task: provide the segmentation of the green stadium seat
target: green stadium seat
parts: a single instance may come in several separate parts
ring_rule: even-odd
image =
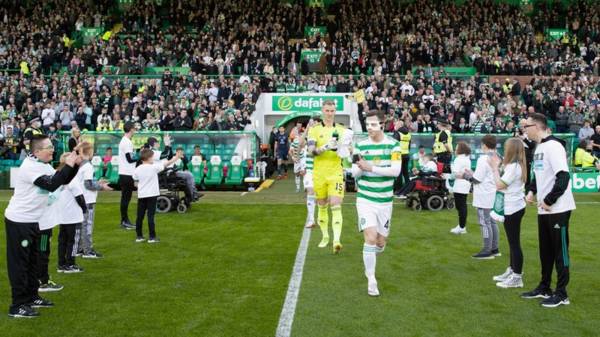
[[[91,161],[91,163],[94,169],[94,178],[98,180],[98,179],[102,178],[103,174],[103,164],[102,160],[100,156],[94,156]]]
[[[225,180],[225,184],[232,186],[242,185],[244,176],[244,170],[242,166],[242,161],[240,156],[233,156],[231,160],[229,165],[228,174]]]
[[[207,175],[204,181],[205,185],[210,186],[217,186],[222,184],[223,178],[223,169],[221,157],[217,155],[213,155],[211,158]]]
[[[106,178],[107,176],[109,182],[113,184],[117,184],[119,179],[118,166],[119,168],[118,161],[118,156],[113,156],[110,163],[109,162],[108,169],[106,174]]]
[[[189,167],[192,174],[194,178],[195,184],[201,184],[203,179],[204,179],[204,165],[203,160],[201,156],[192,156]]]

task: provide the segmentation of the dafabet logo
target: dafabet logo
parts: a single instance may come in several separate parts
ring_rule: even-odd
[[[340,111],[344,109],[344,101],[343,96],[313,96],[291,95],[279,96],[277,95],[272,97],[272,107],[273,111],[280,111],[284,112],[293,111],[301,111],[305,112],[310,111],[320,111],[323,104],[326,100],[333,100],[336,104],[336,110]]]

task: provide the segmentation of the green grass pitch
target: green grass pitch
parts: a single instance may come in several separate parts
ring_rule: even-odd
[[[63,291],[43,295],[56,303],[54,308],[40,309],[41,317],[31,320],[15,320],[7,317],[10,294],[6,269],[4,230],[0,231],[0,332],[5,336],[274,336],[301,236],[306,212],[303,196],[293,192],[292,180],[276,183],[271,189],[242,196],[237,192],[210,192],[185,215],[174,213],[157,216],[157,232],[162,241],[156,245],[134,243],[135,233],[118,228],[119,193],[105,193],[100,196],[96,214],[95,247],[106,257],[99,260],[77,260],[86,272],[68,275],[56,274],[56,246],[58,229],[54,230],[50,271],[54,280],[66,286]],[[344,202],[343,252],[335,257],[329,249],[316,248],[321,236],[319,229],[313,230],[304,268],[304,273],[292,329],[292,336],[596,336],[600,333],[600,260],[600,240],[599,195],[577,195],[578,207],[571,219],[571,261],[570,306],[548,309],[540,307],[536,300],[521,300],[518,295],[522,290],[496,288],[490,277],[504,271],[508,263],[508,247],[502,227],[500,245],[503,256],[494,260],[478,261],[469,257],[480,249],[481,242],[474,209],[469,209],[468,234],[457,237],[448,232],[457,222],[456,211],[414,212],[400,203],[395,204],[389,244],[377,261],[377,275],[382,297],[368,298],[362,262],[362,234],[357,232],[354,196],[349,193]],[[539,265],[535,208],[529,207],[523,224],[522,239],[525,258],[524,271],[525,289],[534,288],[539,280]],[[4,210],[11,193],[1,192],[0,209]],[[135,203],[131,203],[130,212],[134,221]]]

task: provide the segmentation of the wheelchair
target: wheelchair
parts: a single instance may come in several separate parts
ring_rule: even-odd
[[[159,213],[165,213],[176,210],[180,213],[186,213],[191,206],[191,200],[189,200],[185,197],[186,185],[185,179],[177,176],[176,173],[179,169],[175,167],[167,168],[158,174],[159,182],[160,194],[157,199],[156,211]]]

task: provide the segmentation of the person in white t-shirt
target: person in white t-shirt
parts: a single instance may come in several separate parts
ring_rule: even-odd
[[[59,195],[57,205],[52,206],[60,208],[58,220],[60,230],[58,238],[58,262],[57,273],[78,273],[83,272],[83,268],[79,267],[75,262],[75,257],[77,250],[76,237],[78,237],[87,208],[83,193],[83,180],[81,175],[77,174],[71,182],[63,188]],[[63,154],[60,159],[59,171],[64,166],[68,154]]]
[[[34,135],[30,144],[31,153],[22,163],[15,178],[15,189],[4,214],[5,218],[7,254],[7,266],[12,294],[12,303],[9,309],[9,316],[19,318],[24,317],[29,318],[39,316],[38,312],[31,307],[52,307],[53,303],[40,297],[38,293],[39,283],[36,271],[40,249],[40,233],[39,222],[49,202],[49,193],[55,191],[61,186],[70,182],[75,175],[81,159],[76,153],[71,153],[65,160],[66,164],[61,170],[55,171],[49,163],[53,157],[54,148],[50,139],[44,135]]]
[[[522,275],[523,257],[520,241],[520,236],[521,222],[524,215],[526,207],[524,189],[527,178],[527,167],[524,142],[519,138],[511,138],[505,141],[504,146],[503,174],[501,176],[499,167],[502,160],[497,156],[489,156],[488,161],[494,174],[497,189],[504,193],[504,226],[510,250],[510,262],[509,266],[504,273],[493,277],[493,281],[497,281],[496,286],[503,288],[510,288],[523,287]]]
[[[470,181],[464,178],[464,174],[471,169],[471,160],[470,158],[471,150],[467,143],[462,141],[457,143],[455,152],[456,156],[451,167],[451,171],[455,178],[454,184],[452,188],[455,202],[455,206],[457,210],[459,223],[458,225],[449,231],[453,234],[467,234],[466,223],[468,211],[467,202],[467,197],[470,192],[471,185]]]
[[[119,144],[118,163],[119,183],[121,190],[120,212],[121,216],[121,227],[128,230],[136,227],[130,222],[128,214],[128,208],[133,192],[135,189],[133,175],[137,161],[134,157],[135,153],[133,144],[131,139],[134,135],[136,130],[133,122],[126,122],[123,128],[125,133]]]
[[[154,213],[155,215],[157,197],[160,195],[158,173],[162,171],[173,163],[181,158],[181,154],[177,153],[173,158],[165,162],[154,162],[154,150],[146,149],[141,150],[140,159],[142,164],[135,168],[133,177],[138,181],[138,200],[136,224],[136,233],[137,235],[136,242],[145,242],[142,231],[143,219],[147,212],[149,229],[149,236],[148,243],[157,243],[159,240],[155,232]]]
[[[529,138],[537,143],[534,154],[534,178],[530,186],[531,191],[527,194],[526,201],[534,203],[534,195],[537,195],[538,216],[539,246],[542,278],[539,285],[533,290],[522,294],[522,298],[545,298],[540,304],[545,307],[553,307],[570,304],[566,288],[569,282],[569,275],[570,259],[568,250],[569,246],[569,237],[568,230],[571,213],[576,208],[571,186],[567,154],[564,141],[550,135],[545,115],[537,113],[531,113],[528,118],[524,128]],[[551,279],[554,266],[556,266],[557,274],[557,283],[555,293],[551,292]]]
[[[497,141],[495,136],[491,135],[485,135],[481,140],[481,148],[483,152],[477,160],[476,169],[472,175],[471,181],[473,184],[473,206],[477,209],[478,219],[480,226],[483,243],[483,247],[480,252],[473,255],[472,257],[478,259],[491,259],[500,255],[498,247],[498,227],[495,221],[491,217],[491,211],[494,205],[496,189],[493,172],[488,162],[488,156],[496,156],[496,147]]]
[[[94,176],[94,167],[90,161],[93,156],[93,146],[87,142],[80,143],[80,154],[83,160],[78,173],[83,182],[83,194],[87,208],[87,213],[84,213],[84,219],[81,227],[80,236],[76,238],[78,248],[82,258],[90,259],[97,258],[101,258],[102,254],[94,250],[93,245],[93,232],[95,211],[95,207],[98,191],[110,191],[113,189],[107,185],[109,183],[103,180],[97,181]]]

